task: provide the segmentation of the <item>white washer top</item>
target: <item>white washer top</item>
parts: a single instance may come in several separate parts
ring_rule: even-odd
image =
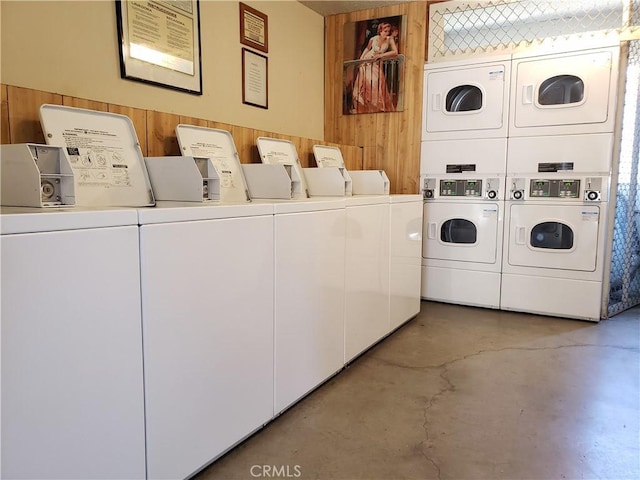
[[[273,206],[273,214],[280,214],[295,213],[342,209],[346,207],[346,201],[345,197],[316,197],[309,199],[273,201],[263,200],[252,201],[255,204],[268,204]]]
[[[4,235],[13,234],[70,230],[111,227],[131,225],[138,225],[138,217],[135,209],[106,208],[104,209],[85,207],[53,208],[4,207],[0,209],[1,216],[0,221],[0,233]]]
[[[256,202],[248,203],[241,202],[235,203],[214,203],[174,202],[157,202],[156,207],[142,208],[137,210],[137,220],[140,225],[194,221],[255,216],[266,215],[273,215],[274,211],[273,205],[265,203],[261,204]]]
[[[350,197],[346,197],[346,205],[347,207],[367,205],[384,204],[389,204],[389,195],[354,195]]]
[[[396,203],[421,202],[423,201],[422,195],[418,194],[393,194],[389,196],[389,203],[395,204]]]

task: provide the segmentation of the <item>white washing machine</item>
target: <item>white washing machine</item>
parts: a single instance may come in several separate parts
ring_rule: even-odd
[[[425,64],[424,71],[423,120],[422,141],[449,140],[463,138],[494,138],[507,136],[510,81],[510,56],[494,56],[471,61],[469,60],[441,63]]]
[[[528,52],[513,55],[512,66],[511,96],[509,137],[582,134],[591,133],[614,132],[616,112],[620,47],[617,42],[612,46],[560,53],[555,53],[551,50]]]
[[[135,209],[94,210],[77,208],[3,208],[0,224],[2,303],[1,307],[2,427],[2,478],[79,479],[146,479],[145,434],[139,255],[137,217]]]
[[[509,198],[506,202],[505,218],[503,270],[500,308],[504,309],[586,320],[599,321],[601,314],[601,308],[607,221],[609,176],[579,174],[572,171],[507,177],[507,187]]]
[[[390,330],[394,330],[415,316],[420,312],[421,286],[421,267],[423,208],[422,196],[417,194],[394,194],[389,196],[390,208],[390,225],[389,229],[390,237]]]
[[[337,199],[308,200],[273,203],[275,226],[275,413],[279,413],[308,393],[343,367],[345,355],[344,339],[345,317],[346,212],[345,198]]]
[[[499,308],[500,302],[501,261],[503,226],[504,176],[491,177],[467,174],[450,174],[424,177],[422,181],[424,200],[424,217],[422,239],[422,298],[429,300],[494,308]]]
[[[389,259],[390,223],[389,197],[384,194],[374,196],[353,196],[346,199],[345,319],[344,335],[345,349],[345,364],[389,333],[390,305],[390,264]]]
[[[208,464],[272,418],[274,414],[274,349],[274,232],[273,205],[249,203],[235,205],[158,202],[157,207],[139,210],[143,334],[144,338],[146,428],[148,478],[161,479],[187,478]]]

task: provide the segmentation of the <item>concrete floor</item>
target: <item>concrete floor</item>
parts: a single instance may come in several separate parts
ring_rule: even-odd
[[[195,476],[196,480],[272,478],[333,479],[339,480],[444,479],[592,479],[625,480],[640,479],[640,307],[598,324],[427,302],[423,302],[421,314],[355,361],[350,366],[216,462]]]

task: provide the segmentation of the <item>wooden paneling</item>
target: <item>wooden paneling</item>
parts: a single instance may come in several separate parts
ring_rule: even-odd
[[[67,96],[63,96],[63,105],[71,107],[107,112],[108,110],[108,104],[104,102],[100,102],[79,98]]]
[[[196,118],[111,104],[27,89],[12,86],[0,85],[2,96],[2,139],[8,143],[20,143],[24,142],[45,143],[39,120],[39,108],[43,103],[64,105],[98,111],[106,111],[130,118],[144,156],[180,155],[179,148],[175,134],[175,128],[179,123],[202,126],[229,131],[232,136],[242,163],[261,163],[255,141],[259,137],[276,138],[292,142],[303,167],[316,167],[313,155],[313,146],[317,144],[340,147],[347,169],[361,169],[369,164],[371,168],[382,168],[377,166],[384,157],[375,155],[379,148],[374,145],[364,148],[357,146],[306,138],[298,137]],[[377,141],[386,142],[386,137],[373,137]],[[372,123],[376,121],[374,116],[370,116]]]
[[[362,164],[365,169],[384,169],[391,180],[391,193],[418,193],[423,76],[423,70],[426,48],[426,35],[428,4],[433,2],[419,1],[326,17],[325,22],[325,141],[340,144],[362,146]],[[342,115],[342,99],[343,89],[342,68],[344,45],[344,24],[354,22],[397,15],[406,15],[405,35],[400,54],[405,54],[404,108],[401,112],[347,115]]]
[[[10,143],[9,115],[8,104],[8,97],[7,86],[0,84],[1,99],[0,120],[1,124],[0,137],[0,143],[5,144]]]
[[[209,125],[209,121],[205,119],[201,119],[193,117],[181,116],[179,116],[179,123],[181,124],[197,126],[204,127],[208,127]]]
[[[140,147],[143,155],[148,156],[147,141],[147,125],[146,110],[112,104],[108,104],[108,112],[127,116],[130,118],[133,124]]]
[[[154,111],[147,111],[147,142],[148,156],[161,156],[180,155],[180,151],[175,133],[175,128],[180,122],[180,116],[173,114]]]
[[[8,113],[10,143],[38,143],[43,144],[45,141],[39,118],[39,110],[42,104],[49,104],[62,105],[62,96],[57,94],[13,86],[8,86],[7,91]]]

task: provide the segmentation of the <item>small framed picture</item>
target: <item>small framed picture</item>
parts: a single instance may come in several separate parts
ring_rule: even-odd
[[[243,3],[239,3],[240,13],[240,42],[245,45],[268,54],[268,19],[266,15],[251,7]]]
[[[246,104],[266,109],[268,108],[268,58],[262,55],[242,47],[242,101]]]

